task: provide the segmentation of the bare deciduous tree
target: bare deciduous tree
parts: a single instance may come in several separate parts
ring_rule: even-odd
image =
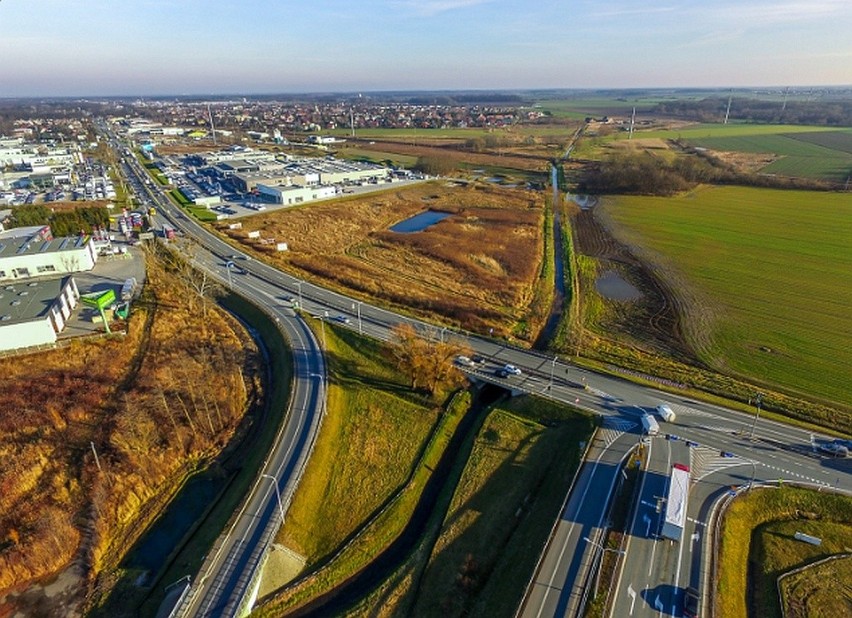
[[[441,387],[461,379],[461,374],[453,363],[455,357],[466,352],[466,347],[453,340],[442,341],[434,337],[421,336],[414,327],[408,324],[400,324],[393,329],[393,336],[387,346],[388,353],[402,373],[409,379],[412,389],[416,390],[421,389],[435,395]]]

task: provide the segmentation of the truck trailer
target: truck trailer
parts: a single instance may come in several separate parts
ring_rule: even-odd
[[[686,518],[688,499],[690,471],[688,466],[676,463],[672,468],[665,510],[665,515],[661,532],[661,537],[680,542],[683,533]]]

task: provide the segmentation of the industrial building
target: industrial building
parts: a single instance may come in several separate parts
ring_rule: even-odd
[[[0,234],[0,282],[4,281],[44,276],[53,276],[91,270],[97,261],[97,252],[93,239],[85,235],[70,237],[51,238],[48,231],[46,236],[43,226],[36,226],[21,236],[19,228],[13,228]]]
[[[62,278],[44,279],[36,281],[20,282],[0,286],[0,351],[24,348],[39,345],[54,343],[70,317],[73,309],[77,306],[80,295],[75,281],[70,275]]]
[[[258,184],[256,188],[262,197],[274,203],[288,206],[300,204],[305,202],[333,197],[337,194],[337,188],[330,186],[310,186],[306,187],[294,185],[270,185]]]

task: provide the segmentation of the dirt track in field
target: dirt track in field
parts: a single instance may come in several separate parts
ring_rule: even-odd
[[[598,273],[613,270],[642,292],[642,299],[629,302],[606,301],[607,306],[612,308],[611,317],[602,327],[619,332],[635,341],[683,360],[695,361],[695,356],[686,342],[682,330],[682,309],[676,296],[670,292],[660,276],[634,255],[632,251],[613,237],[601,222],[593,208],[588,210],[575,210],[570,214],[576,240],[576,250],[579,254],[596,259],[599,265]]]

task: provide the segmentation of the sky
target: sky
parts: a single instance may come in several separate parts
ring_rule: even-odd
[[[290,93],[413,90],[576,88],[767,87],[852,84],[852,0],[227,0],[0,0],[0,97]]]

